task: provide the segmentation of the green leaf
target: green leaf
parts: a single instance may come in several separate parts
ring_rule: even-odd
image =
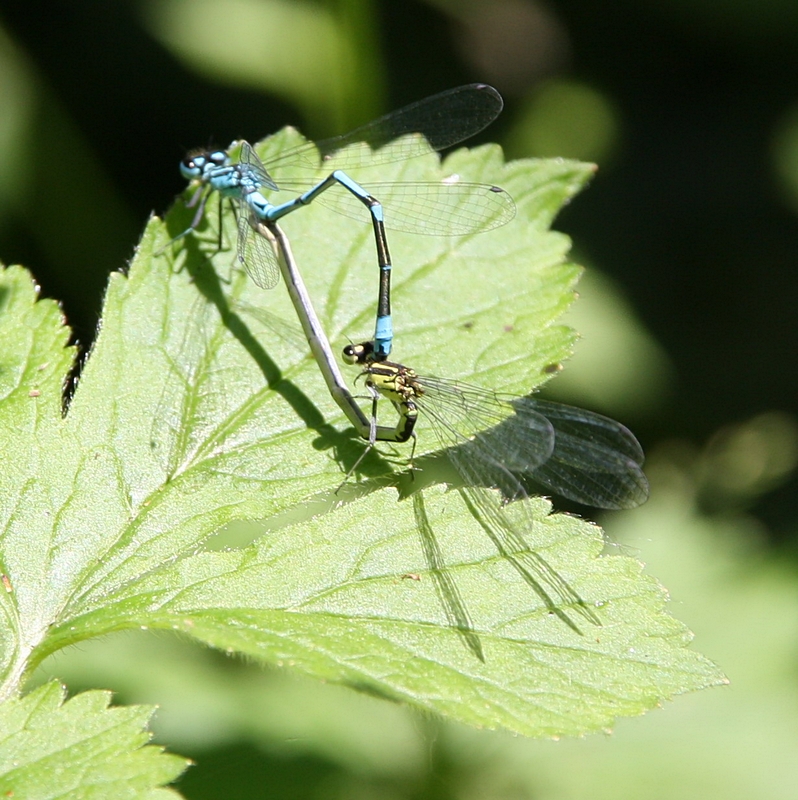
[[[161,747],[146,744],[150,738],[145,728],[154,709],[141,706],[109,708],[110,693],[99,691],[85,692],[64,703],[64,690],[55,682],[50,682],[21,699],[13,699],[0,706],[0,793],[4,797],[17,797],[32,800],[55,797],[72,800],[98,798],[165,800],[178,797],[176,793],[159,787],[175,779],[189,763],[186,759],[163,753]]]
[[[597,626],[565,607],[558,617],[507,559],[500,557],[458,492],[443,491],[446,475],[433,464],[411,480],[404,449],[375,447],[340,494],[335,491],[364,449],[327,393],[307,348],[285,333],[292,309],[283,288],[265,294],[231,266],[231,250],[217,251],[213,225],[164,249],[172,236],[185,229],[194,211],[177,206],[165,224],[152,219],[127,275],[111,275],[100,332],[64,419],[60,412],[60,385],[70,357],[53,303],[34,303],[32,288],[20,269],[2,273],[7,331],[2,377],[8,384],[0,410],[5,449],[0,510],[2,567],[11,591],[0,593],[5,629],[4,687],[9,696],[42,659],[64,646],[120,629],[146,627],[176,630],[212,645],[486,727],[502,727],[531,736],[572,735],[608,727],[617,716],[639,713],[676,694],[723,681],[717,667],[686,647],[691,634],[664,611],[665,593],[631,558],[603,556],[600,529],[574,517],[555,514],[543,498],[496,510],[519,519],[531,548],[602,624]],[[502,163],[499,149],[490,147],[456,153],[441,167],[435,154],[379,168],[379,180],[434,180],[447,173],[506,187],[518,205],[517,219],[498,231],[462,237],[389,235],[394,259],[397,356],[420,371],[468,380],[497,390],[527,393],[543,382],[568,355],[575,334],[555,321],[571,302],[579,268],[564,261],[570,242],[547,228],[560,207],[577,192],[592,172],[588,165],[561,161]],[[316,206],[287,217],[284,226],[336,353],[347,341],[368,338],[373,326],[378,278],[370,228]],[[249,519],[250,542],[231,549],[209,536]],[[289,130],[268,140],[263,157],[298,143]],[[419,422],[417,456],[433,450],[437,444],[423,421]],[[229,219],[224,241],[235,235]]]

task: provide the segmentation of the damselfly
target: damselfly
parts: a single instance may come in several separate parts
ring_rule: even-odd
[[[455,468],[467,485],[497,488],[508,502],[526,496],[528,482],[533,481],[564,497],[589,506],[611,509],[635,508],[648,498],[648,483],[642,469],[645,454],[633,434],[623,424],[591,411],[529,396],[503,396],[473,385],[419,374],[402,363],[375,360],[373,342],[347,345],[343,352],[344,362],[361,366],[366,386],[375,402],[380,396],[389,399],[400,416],[388,439],[402,443],[414,436],[419,410],[426,415]],[[382,439],[380,427],[369,434],[369,445]]]
[[[344,362],[360,366],[373,402],[369,449],[388,431],[387,440],[402,442],[414,437],[419,413],[424,413],[462,483],[460,491],[501,554],[507,557],[553,612],[563,617],[563,603],[597,623],[595,615],[551,566],[525,543],[523,529],[503,506],[530,497],[530,482],[582,504],[609,509],[633,508],[647,500],[648,483],[642,469],[644,454],[634,435],[623,424],[589,411],[532,397],[503,397],[474,385],[421,375],[403,364],[375,359],[372,341],[344,347]],[[393,429],[377,426],[377,400],[382,397],[389,399],[400,417]],[[522,517],[527,503],[518,503]]]
[[[203,217],[208,197],[215,191],[232,202],[237,218],[237,259],[258,286],[271,289],[279,278],[279,267],[272,246],[258,235],[262,224],[275,221],[318,198],[341,213],[360,217],[363,205],[368,209],[374,232],[380,274],[374,357],[385,358],[390,352],[393,338],[390,304],[391,261],[384,226],[413,233],[462,234],[487,230],[507,223],[515,215],[515,206],[509,195],[497,186],[463,182],[455,174],[435,183],[370,183],[370,188],[380,200],[349,176],[358,169],[410,158],[452,146],[481,131],[498,116],[504,104],[497,90],[484,84],[471,84],[437,94],[381,117],[345,135],[316,143],[308,142],[268,160],[268,170],[248,142],[235,143],[230,150],[206,150],[192,152],[181,163],[181,174],[198,188],[187,205],[198,208],[188,228],[173,239],[178,239],[195,230]],[[307,181],[279,182],[281,169],[308,172]],[[266,195],[283,189],[301,194],[285,202],[273,203]],[[335,155],[336,169],[321,181],[317,181],[318,168]],[[335,185],[347,191],[327,193]],[[382,202],[389,208],[386,222]],[[350,146],[364,142],[368,148]]]

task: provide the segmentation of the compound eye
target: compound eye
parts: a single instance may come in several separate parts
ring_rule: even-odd
[[[191,173],[197,173],[201,171],[204,166],[206,159],[203,154],[197,154],[197,155],[185,157],[181,163],[181,171]]]
[[[216,166],[220,163],[225,163],[226,154],[222,151],[195,150],[186,155],[180,165],[180,169],[181,173],[186,179],[191,180],[202,178],[207,170]]]
[[[343,358],[346,363],[351,364],[357,363],[357,352],[358,348],[354,345],[346,345],[343,349]]]
[[[223,166],[226,164],[228,157],[226,151],[215,151],[207,155],[209,159],[215,166]]]

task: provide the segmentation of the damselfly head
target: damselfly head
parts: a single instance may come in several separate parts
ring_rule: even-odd
[[[224,150],[209,150],[203,149],[189,153],[182,161],[180,165],[180,170],[183,177],[188,180],[194,180],[202,177],[208,170],[226,166],[229,162],[229,158],[227,154]]]
[[[342,355],[344,362],[351,365],[358,364],[362,365],[374,360],[374,344],[371,340],[366,342],[357,343],[347,345],[343,348]]]

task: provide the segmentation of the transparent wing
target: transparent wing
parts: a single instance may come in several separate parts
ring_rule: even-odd
[[[302,165],[314,169],[323,161],[351,145],[362,142],[369,145],[371,153],[357,149],[348,154],[342,154],[339,168],[349,169],[407,159],[426,153],[430,148],[441,150],[459,143],[481,131],[497,117],[503,108],[502,98],[496,90],[484,84],[471,84],[458,87],[426,98],[394,111],[340,136],[313,143],[304,144],[286,151],[269,160],[269,168],[274,171],[282,164]],[[408,137],[415,132],[420,137]]]
[[[244,203],[238,203],[238,216],[237,259],[257,286],[266,289],[272,289],[279,281],[280,272],[279,265],[274,248],[270,240],[260,232],[258,219]]]
[[[238,164],[240,168],[245,190],[250,190],[264,188],[275,190],[279,188],[267,171],[257,154],[249,143],[241,139]]]
[[[365,188],[382,204],[385,211],[385,225],[390,229],[419,234],[442,235],[461,235],[490,230],[508,223],[515,216],[516,206],[508,193],[499,187],[483,184],[445,180],[439,183],[427,182],[369,183]],[[343,215],[366,222],[370,218],[362,203],[342,187],[334,187],[318,197],[318,202]]]
[[[269,169],[278,174],[281,166],[302,167],[315,170],[335,154],[337,168],[347,172],[413,157],[459,143],[485,128],[502,111],[503,101],[496,90],[482,83],[463,86],[429,97],[386,115],[344,135],[316,143],[309,142],[269,158]],[[386,225],[390,228],[414,233],[456,235],[489,230],[507,223],[515,216],[515,205],[511,197],[499,187],[483,184],[460,182],[454,176],[437,183],[369,183],[365,188],[381,202],[386,210]],[[339,213],[363,221],[370,219],[361,202],[342,187],[335,187],[319,196],[318,201]],[[239,162],[263,188],[278,189],[276,184],[248,142],[242,142]],[[309,181],[298,182],[294,180],[278,181],[282,190],[299,193],[308,189]],[[369,147],[345,148],[364,143]]]
[[[526,496],[526,491],[514,472],[520,463],[528,470],[533,470],[544,464],[552,454],[555,440],[554,429],[548,419],[531,408],[517,408],[494,393],[474,386],[425,376],[417,379],[424,392],[417,400],[417,404],[430,420],[440,442],[447,451],[447,455],[467,486],[478,486],[498,489],[507,501]]]
[[[513,465],[556,493],[583,504],[609,509],[633,508],[645,502],[649,493],[649,485],[642,468],[644,453],[634,435],[622,424],[602,415],[582,409],[529,397],[522,397],[513,402],[515,409],[528,409],[547,418],[554,429],[554,446],[550,457],[541,465],[531,470],[521,464]]]

